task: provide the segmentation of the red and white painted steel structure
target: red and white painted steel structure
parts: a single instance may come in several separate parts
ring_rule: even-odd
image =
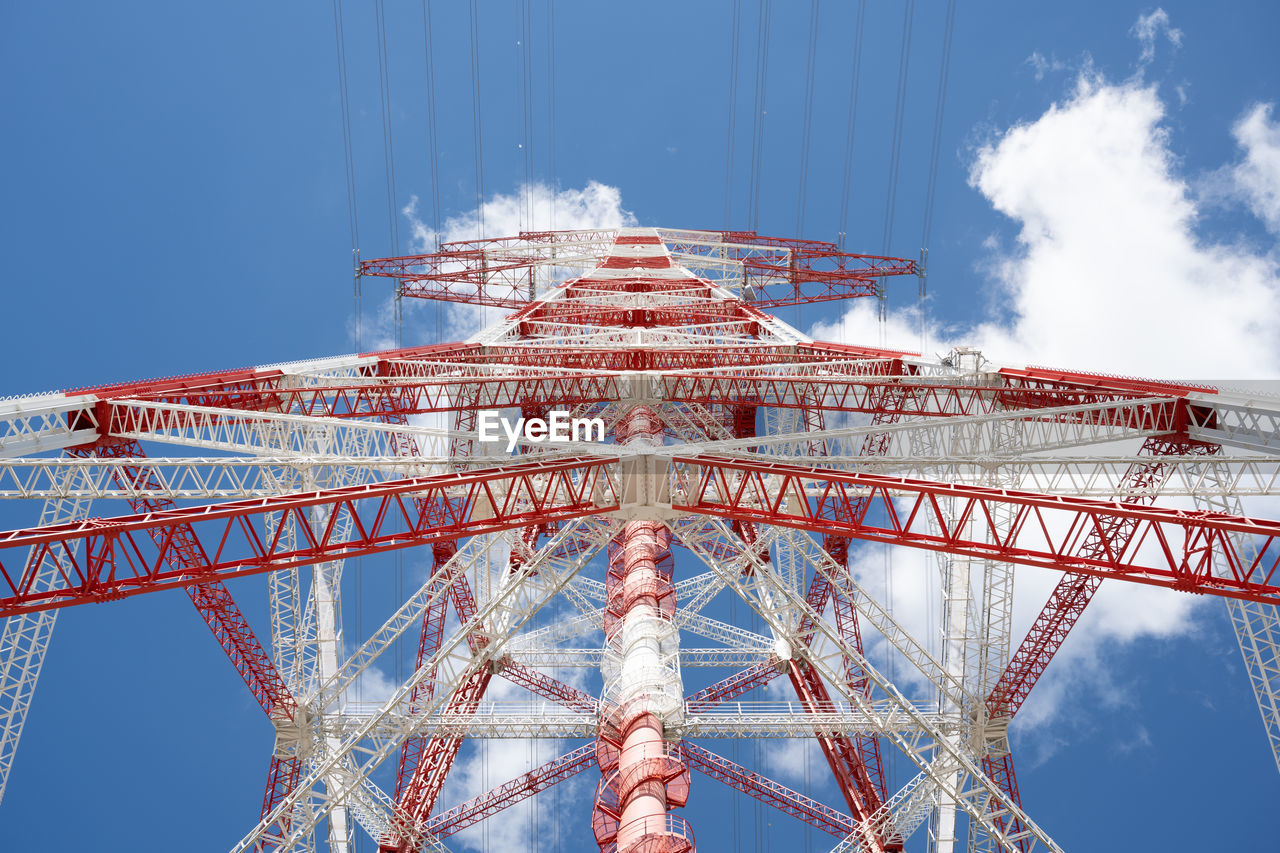
[[[37,524],[0,533],[0,794],[4,788],[58,609],[182,587],[277,731],[259,820],[233,850],[351,849],[358,831],[387,851],[446,848],[450,836],[582,771],[598,774],[592,803],[571,819],[605,851],[693,851],[697,809],[686,808],[694,770],[833,835],[837,851],[952,850],[964,842],[976,851],[1060,849],[1021,807],[1007,727],[1104,579],[1221,597],[1230,611],[1273,753],[1280,755],[1280,522],[1247,516],[1240,498],[1280,494],[1280,401],[1182,384],[993,364],[971,350],[941,358],[813,340],[762,309],[875,294],[884,277],[915,274],[912,261],[841,253],[832,244],[723,232],[634,229],[541,233],[447,245],[430,255],[365,262],[364,275],[393,277],[400,294],[509,309],[507,316],[466,341],[0,400],[0,498],[45,501]],[[848,568],[858,542],[884,543],[937,553],[941,595],[938,635],[917,637]],[[344,639],[340,605],[346,558],[430,545],[429,578],[370,636]],[[442,802],[444,784],[468,737],[579,739],[577,749],[464,803]],[[714,753],[702,740],[738,737],[815,738],[843,799],[827,805]],[[557,411],[606,421],[608,442],[520,442],[516,452],[477,441],[479,411],[538,417]],[[1014,571],[1025,564],[1062,572],[1060,582],[1024,639],[1010,637]],[[350,700],[362,673],[411,648],[413,673],[376,709]],[[270,597],[270,637],[260,641],[223,581],[264,574]],[[903,690],[863,650],[869,632],[929,690]],[[712,617],[721,596],[738,596],[763,619],[767,634]],[[919,771],[896,791],[886,786],[886,756],[899,753]],[[487,690],[495,676],[525,688],[526,701],[492,701]],[[571,667],[599,669],[599,696],[567,683]],[[89,518],[93,499],[127,500],[128,508]],[[371,776],[381,764],[395,768],[395,789],[383,790]],[[424,413],[444,417],[447,430],[414,425]],[[531,619],[546,607],[558,617],[540,628]],[[709,666],[730,673],[718,680],[691,674]]]

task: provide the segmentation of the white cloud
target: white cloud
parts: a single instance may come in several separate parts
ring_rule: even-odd
[[[450,217],[443,223],[439,234],[441,242],[512,236],[524,231],[612,228],[636,224],[635,216],[622,207],[621,190],[592,180],[581,189],[557,189],[542,183],[521,187],[509,194],[498,193],[485,200],[480,209]],[[419,218],[417,211],[418,198],[414,196],[402,211],[412,227],[414,251],[431,252],[436,246],[436,233]]]
[[[1280,330],[1274,321],[1280,307],[1280,271],[1275,250],[1263,251],[1242,242],[1218,243],[1202,239],[1195,228],[1202,213],[1164,127],[1165,107],[1155,87],[1136,80],[1113,84],[1086,68],[1065,97],[1034,120],[1015,125],[977,152],[969,183],[1018,226],[1012,245],[992,234],[984,243],[993,309],[989,319],[969,329],[929,326],[930,349],[942,351],[957,343],[976,345],[992,360],[1161,378],[1246,379],[1280,375]],[[1280,125],[1271,119],[1270,105],[1258,105],[1241,118],[1233,130],[1245,156],[1216,183],[1218,192],[1245,201],[1259,218],[1280,234]],[[883,338],[871,300],[857,300],[839,320],[814,327],[815,337],[920,350],[919,316],[913,311],[891,312]]]
[[[1272,120],[1273,104],[1255,104],[1233,127],[1233,136],[1244,153],[1244,159],[1230,171],[1238,195],[1273,234],[1280,234],[1280,122]]]
[[[450,844],[475,851],[500,850],[526,853],[553,848],[556,833],[572,838],[580,828],[583,814],[577,804],[590,800],[589,781],[599,776],[589,766],[583,774],[507,808],[490,818],[460,832],[451,839]],[[528,739],[474,739],[458,759],[448,778],[441,801],[450,805],[470,799],[551,760],[564,751],[560,742]],[[573,805],[558,809],[554,807],[557,796],[557,787],[559,801]]]
[[[1082,707],[1123,707],[1133,702],[1130,683],[1114,681],[1112,658],[1118,649],[1141,640],[1192,636],[1201,630],[1199,614],[1217,602],[1154,587],[1105,581],[1019,712],[1015,731],[1020,743],[1034,744],[1034,759],[1044,760],[1063,745],[1044,740],[1050,724],[1057,726],[1077,719],[1071,710]],[[1058,572],[1020,567],[1015,570],[1015,602],[1013,636],[1016,647],[1062,574]]]
[[[1156,43],[1162,34],[1173,47],[1181,47],[1182,31],[1171,26],[1168,14],[1161,7],[1146,15],[1140,15],[1129,33],[1137,38],[1141,46],[1140,65],[1148,64],[1154,59]]]
[[[1042,81],[1047,73],[1055,73],[1066,69],[1067,65],[1053,56],[1046,58],[1040,51],[1035,51],[1025,60],[1026,64],[1031,65],[1034,70],[1034,75],[1037,82]]]
[[[939,558],[935,553],[918,549],[890,548],[881,545],[859,544],[851,552],[850,569],[854,577],[873,599],[882,603],[900,625],[936,657],[940,657],[939,613],[940,585]],[[878,632],[866,631],[863,635],[865,650],[869,661],[896,684],[908,698],[933,699],[933,691],[923,674],[894,650]]]
[[[758,756],[743,756],[741,763],[766,777],[794,787],[801,793],[814,798],[821,798],[820,786],[824,786],[831,776],[829,765],[816,740],[811,738],[779,738],[770,740],[761,740]],[[794,690],[787,683],[780,697],[781,701],[794,701]],[[716,747],[722,751],[727,751],[722,747]]]
[[[359,674],[353,685],[347,690],[343,698],[344,703],[353,703],[367,707],[378,707],[385,703],[401,686],[398,682],[389,676],[376,666],[369,666]]]
[[[1019,224],[1016,251],[991,253],[991,268],[1008,306],[1009,320],[984,323],[970,334],[990,357],[1081,369],[1177,378],[1232,376],[1243,378],[1275,375],[1280,365],[1280,334],[1273,320],[1280,305],[1280,285],[1275,258],[1239,245],[1214,244],[1200,239],[1195,230],[1198,213],[1163,126],[1164,106],[1155,88],[1135,81],[1112,85],[1096,75],[1082,74],[1070,95],[1033,122],[1017,125],[979,152],[969,180],[998,210]]]
[[[891,311],[887,316],[885,326],[881,328],[875,299],[864,298],[853,300],[851,307],[830,322],[820,322],[811,328],[809,333],[817,339],[840,341],[916,352],[926,343],[933,349],[948,350],[955,335],[954,330],[938,326],[934,318],[930,318],[925,334],[928,341],[922,342],[919,311],[915,307]]]
[[[580,830],[583,813],[578,804],[591,801],[599,773],[589,765],[580,775],[512,806],[456,835],[450,843],[474,851],[497,850],[523,851],[527,853],[553,848],[556,836],[573,837]],[[447,779],[440,801],[444,807],[451,807],[486,792],[555,758],[571,748],[564,741],[524,738],[484,739],[469,740],[457,759]],[[485,694],[485,702],[522,702],[532,698],[525,689],[499,677],[491,680]],[[580,689],[585,689],[586,671],[580,668],[561,668],[547,673]],[[573,806],[556,808],[556,802]]]

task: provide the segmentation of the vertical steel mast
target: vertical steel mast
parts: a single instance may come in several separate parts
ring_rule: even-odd
[[[1279,755],[1280,521],[1247,516],[1250,497],[1280,494],[1280,401],[1192,385],[996,364],[970,349],[940,357],[814,340],[767,312],[776,307],[876,295],[885,279],[916,272],[911,260],[844,253],[832,244],[738,232],[633,228],[539,233],[447,244],[432,254],[365,261],[362,274],[393,278],[401,295],[503,309],[505,316],[465,341],[39,395],[0,401],[0,498],[45,502],[35,526],[0,532],[0,793],[25,774],[16,750],[59,608],[183,588],[276,731],[259,819],[232,850],[351,850],[363,832],[383,851],[446,850],[451,837],[580,773],[596,774],[594,796],[555,818],[608,853],[692,852],[700,814],[689,792],[695,771],[830,835],[835,851],[1060,850],[1023,807],[1007,734],[1016,714],[1104,580],[1224,598],[1266,727],[1258,745]],[[923,637],[852,569],[866,549],[894,546],[937,554],[940,619]],[[384,571],[376,555],[404,549],[430,557],[427,577],[372,634],[356,637],[341,605],[357,555],[363,572]],[[840,794],[835,806],[723,756],[716,740],[813,739]],[[476,740],[534,738],[568,747],[560,756],[459,803],[445,784]],[[1056,570],[1061,579],[1024,638],[1011,637],[1014,579],[1021,565]],[[267,573],[271,639],[261,643],[224,581]],[[356,688],[371,668],[395,673],[397,661],[412,664],[388,696],[363,704]],[[757,628],[735,622],[728,601],[744,602]],[[1200,511],[1169,508],[1168,497],[1193,498]],[[422,414],[443,418],[444,429],[419,425]],[[112,515],[87,520],[90,500]]]

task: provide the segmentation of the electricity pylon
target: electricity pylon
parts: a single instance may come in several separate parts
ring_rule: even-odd
[[[399,294],[510,310],[467,341],[15,398],[0,403],[0,497],[46,501],[38,526],[0,533],[0,790],[2,794],[58,608],[177,588],[186,592],[276,730],[260,819],[234,850],[352,849],[358,830],[387,851],[444,850],[448,837],[585,770],[599,774],[591,804],[576,817],[605,852],[693,851],[692,770],[733,787],[833,836],[838,851],[896,851],[923,838],[929,849],[1059,850],[1022,807],[1007,736],[1010,723],[1104,579],[1216,596],[1227,601],[1273,752],[1280,746],[1276,642],[1280,522],[1244,516],[1239,498],[1280,493],[1280,402],[1184,384],[993,364],[971,349],[938,357],[813,340],[763,309],[878,294],[885,278],[918,273],[911,260],[848,254],[827,243],[724,232],[635,229],[540,233],[443,245],[435,254],[364,262],[360,274],[393,277]],[[916,637],[851,567],[864,542],[936,553],[940,618],[934,636]],[[414,547],[431,557],[427,580],[369,637],[343,635],[344,560]],[[468,738],[584,740],[564,755],[462,803],[443,803],[444,785]],[[727,759],[704,744],[716,738],[803,738],[816,740],[843,801],[836,808]],[[1061,579],[1023,640],[1011,638],[1014,567],[1048,567]],[[223,583],[252,573],[267,575],[271,638],[260,642]],[[398,656],[413,659],[412,673],[376,708],[352,700],[363,673]],[[92,499],[128,500],[130,514],[87,519]],[[725,600],[744,601],[762,630],[728,621]],[[494,678],[525,688],[522,702],[490,698]],[[916,769],[896,791],[887,784],[890,756]],[[1161,506],[1164,496],[1195,497],[1198,512]],[[792,698],[763,702],[761,689],[776,681]],[[373,779],[383,765],[395,774],[390,792]],[[445,416],[445,428],[415,423],[420,415]],[[205,455],[146,456],[148,447]]]

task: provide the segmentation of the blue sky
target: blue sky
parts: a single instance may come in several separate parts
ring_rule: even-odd
[[[9,4],[0,14],[0,105],[6,118],[0,247],[6,260],[3,395],[352,351],[351,254],[332,12],[327,3],[132,4]],[[978,339],[992,357],[1139,373],[1237,377],[1278,375],[1276,256],[1275,117],[1255,110],[1280,98],[1280,62],[1272,43],[1280,17],[1272,3],[1165,3],[1145,42],[1135,25],[1154,5],[1085,1],[1075,4],[961,3],[956,20],[930,248],[930,342]],[[161,849],[180,839],[204,850],[229,846],[255,817],[270,735],[250,697],[179,593],[63,613],[0,819],[13,848],[56,834],[55,848]],[[1068,849],[1187,849],[1203,844],[1260,849],[1275,845],[1266,818],[1280,789],[1226,619],[1218,603],[1141,599],[1154,616],[1127,630],[1124,598],[1096,621],[1099,640],[1072,653],[1048,708],[1018,736],[1023,802]],[[563,193],[607,184],[639,224],[721,228],[725,203],[731,2],[607,4],[557,0],[554,175],[546,107],[546,4],[533,2],[533,177]],[[849,249],[879,253],[883,244],[904,9],[878,2],[867,9],[848,222],[839,221],[856,4],[827,1],[821,8],[803,236],[829,240],[845,229]],[[389,3],[387,35],[398,248],[389,220],[374,5],[349,1],[344,14],[361,253],[367,258],[413,249],[412,220],[397,210],[419,196],[418,217],[430,214],[421,8]],[[781,237],[796,231],[809,4],[773,4],[758,229]],[[484,2],[479,24],[485,194],[515,194],[524,176],[518,3]],[[945,4],[915,7],[890,253],[914,257],[920,247]],[[463,220],[477,206],[466,5],[439,3],[433,13],[441,212]],[[731,227],[746,227],[758,7],[743,2]],[[824,305],[782,317],[850,338],[875,334],[865,315]],[[914,282],[891,292],[895,333],[914,341]],[[405,342],[433,335],[436,318],[426,306],[408,316]],[[1065,189],[1043,178],[1056,157],[1084,163]],[[370,588],[365,628],[387,610],[391,588]],[[704,849],[718,849],[712,808],[697,807]],[[262,609],[261,581],[237,586],[249,609]],[[375,318],[386,297],[367,282],[364,314]],[[1089,231],[1113,215],[1126,227]],[[30,519],[4,506],[11,527]],[[611,206],[581,204],[583,217]],[[717,783],[694,782],[710,798]]]

